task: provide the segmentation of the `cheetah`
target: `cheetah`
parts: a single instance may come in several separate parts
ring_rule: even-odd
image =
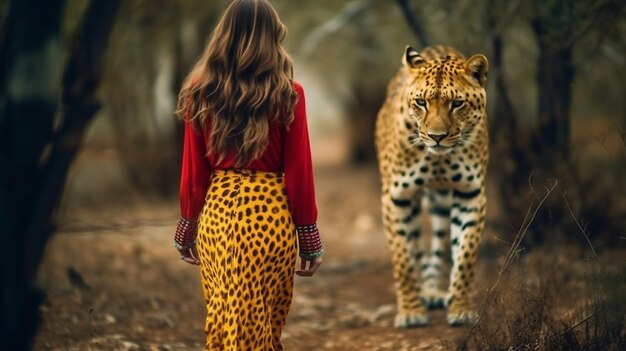
[[[388,85],[386,99],[377,116],[375,139],[382,185],[382,213],[384,229],[391,252],[397,302],[396,327],[422,326],[428,323],[427,308],[447,307],[447,323],[454,326],[476,322],[477,316],[470,302],[475,265],[486,215],[485,177],[488,163],[488,138],[485,85],[488,71],[488,62],[485,56],[478,54],[467,59],[455,49],[441,46],[425,48],[421,53],[407,45],[400,70]],[[440,286],[441,269],[445,240],[450,242],[452,259],[448,291],[442,290]],[[422,234],[421,215],[423,210],[428,213],[432,235],[429,241],[430,250]]]

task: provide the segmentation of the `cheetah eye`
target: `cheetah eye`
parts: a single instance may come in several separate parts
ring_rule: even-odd
[[[415,101],[417,105],[422,107],[426,107],[426,101],[423,99],[419,98],[415,100]]]
[[[457,109],[463,106],[464,105],[464,101],[462,100],[453,100],[451,104],[451,109]]]

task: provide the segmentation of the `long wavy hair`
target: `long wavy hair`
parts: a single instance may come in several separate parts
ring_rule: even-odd
[[[234,0],[226,10],[216,27],[204,52],[184,82],[179,95],[176,113],[180,119],[192,122],[195,128],[210,126],[208,153],[218,155],[218,163],[235,151],[237,156],[236,166],[243,166],[260,157],[268,144],[269,120],[278,120],[287,127],[293,120],[293,112],[297,97],[293,85],[293,68],[291,59],[282,46],[286,33],[286,28],[271,5],[267,0]]]

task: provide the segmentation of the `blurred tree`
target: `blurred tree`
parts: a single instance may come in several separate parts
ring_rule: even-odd
[[[585,36],[593,35],[597,42],[602,42],[607,32],[615,22],[625,5],[622,0],[613,0],[591,1],[587,0],[567,1],[543,1],[535,0],[533,6],[531,22],[539,50],[537,84],[539,90],[537,115],[539,121],[538,138],[543,141],[543,150],[537,151],[548,154],[550,158],[543,163],[547,165],[570,161],[571,121],[572,87],[575,74],[573,51]]]
[[[79,147],[84,130],[99,107],[94,95],[100,79],[103,54],[119,1],[96,1],[90,2],[70,50],[68,59],[63,70],[63,51],[60,45],[60,35],[64,1],[23,0],[6,3],[9,8],[2,27],[0,82],[2,95],[0,102],[0,162],[2,169],[0,176],[0,257],[0,280],[2,285],[0,303],[0,347],[5,350],[26,350],[39,322],[39,306],[43,297],[34,284],[34,278],[46,244],[54,229],[53,215],[64,185],[67,171]]]
[[[491,172],[500,187],[500,202],[503,207],[503,223],[518,223],[537,194],[526,195],[530,177],[532,187],[539,189],[550,179],[559,179],[562,191],[553,193],[558,197],[548,204],[547,209],[535,218],[539,228],[535,232],[535,242],[542,241],[547,228],[571,231],[574,218],[583,217],[599,226],[609,222],[611,201],[595,201],[604,198],[601,184],[582,177],[576,162],[571,156],[571,126],[574,82],[578,68],[594,64],[589,59],[600,52],[601,44],[614,27],[626,4],[619,0],[590,1],[586,0],[563,1],[555,0],[518,1],[474,0],[426,0],[418,2],[409,0],[396,0],[397,5],[418,43],[426,45],[437,43],[454,46],[469,54],[476,52],[486,53],[490,59],[489,97],[492,150]],[[570,213],[561,196],[566,191],[572,198],[573,215]],[[529,67],[534,76],[527,74],[519,74]],[[535,98],[524,98],[536,91]]]
[[[507,221],[514,224],[524,214],[533,198],[520,197],[520,189],[526,188],[530,184],[539,187],[549,180],[560,179],[562,191],[566,191],[575,197],[576,218],[583,217],[602,227],[608,222],[607,216],[610,212],[610,205],[606,200],[595,201],[588,186],[593,185],[595,190],[603,193],[607,191],[582,179],[571,157],[571,113],[573,84],[576,74],[574,52],[585,37],[593,37],[594,42],[601,43],[624,8],[624,2],[617,0],[589,1],[585,0],[571,1],[535,1],[519,12],[530,24],[537,44],[538,54],[536,58],[537,72],[536,78],[537,98],[536,124],[528,130],[519,130],[520,121],[510,98],[504,74],[502,34],[505,26],[502,22],[507,8],[493,0],[486,1],[493,53],[492,66],[495,72],[496,99],[492,121],[492,139],[494,143],[494,158],[501,161],[493,164],[501,191],[501,201]],[[536,244],[542,242],[548,230],[553,231],[557,228],[571,228],[571,216],[561,197],[555,192],[558,197],[546,210],[539,213],[536,220],[538,226],[533,239]]]
[[[579,70],[594,64],[591,59],[600,54],[603,41],[611,32],[623,12],[625,2],[617,0],[590,1],[586,0],[562,1],[556,0],[523,2],[519,0],[506,2],[493,0],[473,1],[458,0],[440,1],[421,1],[414,17],[404,14],[409,24],[420,21],[423,25],[413,31],[418,40],[424,37],[433,37],[435,42],[448,43],[470,53],[481,47],[490,59],[489,93],[492,152],[490,171],[499,187],[504,223],[517,224],[522,218],[537,194],[522,189],[540,189],[548,181],[559,180],[561,190],[553,193],[555,198],[548,201],[545,211],[540,211],[535,220],[534,243],[542,242],[548,231],[572,232],[576,224],[572,217],[583,218],[592,223],[593,232],[614,232],[605,225],[620,222],[611,219],[614,203],[608,199],[610,188],[595,180],[598,174],[584,176],[572,155],[572,143],[571,127],[574,84]],[[520,74],[522,64],[534,69],[533,76]],[[398,0],[405,13],[415,1]],[[573,212],[567,207],[562,196],[568,192]],[[524,101],[524,96],[536,91],[536,98]],[[516,56],[505,57],[507,50],[516,52]],[[527,38],[534,40],[525,45]],[[441,26],[443,20],[447,25]]]
[[[356,29],[356,42],[361,58],[353,63],[353,69],[363,73],[351,80],[350,85],[351,97],[347,99],[345,107],[348,112],[349,133],[350,161],[355,164],[363,164],[373,162],[375,158],[375,150],[372,138],[374,131],[376,112],[382,104],[385,96],[384,85],[379,83],[377,77],[370,72],[376,72],[381,49],[374,32],[367,29],[372,27],[373,18],[371,13],[356,18],[354,22]]]
[[[178,172],[177,163],[177,136],[175,132],[176,123],[173,112],[175,108],[176,46],[176,23],[180,6],[175,2],[165,2],[156,7],[151,1],[140,0],[121,3],[120,15],[113,30],[111,48],[108,52],[103,85],[104,110],[112,125],[119,156],[129,179],[142,192],[167,196],[174,192]]]
[[[598,114],[623,116],[623,70],[611,71],[625,66],[623,36],[626,31],[626,20],[623,15],[625,2],[620,0],[525,1],[467,0],[397,0],[393,2],[371,2],[364,0],[345,0],[330,7],[331,15],[319,16],[318,21],[322,24],[305,34],[301,51],[310,64],[319,67],[329,85],[346,89],[339,95],[344,105],[353,161],[367,160],[373,139],[370,132],[384,87],[398,67],[401,50],[407,43],[419,47],[435,43],[454,46],[468,55],[479,52],[490,58],[489,105],[492,150],[490,177],[498,184],[503,216],[500,221],[507,229],[517,226],[537,194],[529,190],[542,188],[546,181],[560,179],[560,191],[554,191],[555,197],[536,218],[536,224],[543,223],[543,229],[536,230],[535,241],[540,242],[547,231],[571,232],[576,219],[584,218],[598,227],[589,227],[596,233],[612,232],[605,223],[617,223],[609,184],[597,181],[600,172],[579,164],[572,143],[572,118]],[[566,207],[561,194],[568,192],[573,214]],[[611,45],[604,45],[607,37],[611,39]],[[331,5],[321,0],[324,9]],[[588,89],[589,83],[599,89]],[[319,13],[307,8],[306,12]]]
[[[432,40],[426,31],[423,25],[423,20],[417,17],[419,13],[413,10],[411,0],[396,0],[402,12],[407,23],[411,29],[413,33],[417,38],[422,47],[426,47],[432,45]]]
[[[352,163],[359,164],[374,161],[374,146],[372,140],[375,112],[381,104],[384,97],[383,85],[378,82],[372,82],[372,77],[369,73],[375,71],[377,62],[376,57],[380,52],[375,35],[370,27],[371,18],[368,19],[367,14],[374,5],[374,0],[354,0],[349,2],[334,16],[310,32],[302,43],[301,54],[306,60],[318,52],[320,43],[348,27],[352,26],[356,27],[354,44],[360,59],[351,61],[350,71],[357,72],[369,72],[365,74],[354,74],[347,83],[349,92],[344,98],[344,102],[349,126],[348,132],[349,136],[349,156]]]
[[[395,63],[399,63],[403,48],[388,40],[390,36],[402,39],[410,37],[410,32],[403,27],[397,26],[398,9],[394,3],[365,0],[351,0],[342,2],[328,2],[323,4],[333,15],[306,33],[297,52],[298,58],[319,69],[326,78],[325,83],[329,88],[337,91],[345,111],[350,161],[354,164],[363,164],[375,161],[373,137],[376,116],[385,96],[385,88],[390,77],[399,66]],[[339,4],[344,7],[336,8]]]
[[[144,193],[166,197],[173,195],[178,191],[179,162],[182,132],[175,118],[174,113],[177,96],[181,83],[199,55],[215,21],[226,3],[224,0],[208,2],[199,0],[184,0],[172,2],[161,2],[158,7],[150,0],[137,0],[122,3],[118,20],[113,30],[114,39],[108,52],[103,85],[104,112],[113,129],[116,148],[132,185]]]

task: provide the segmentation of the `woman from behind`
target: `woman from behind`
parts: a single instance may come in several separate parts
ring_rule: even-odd
[[[293,81],[292,62],[282,45],[287,30],[267,0],[234,0],[220,19],[202,56],[186,79],[180,92],[177,113],[185,125],[180,191],[181,217],[173,241],[183,261],[200,266],[202,286],[206,303],[206,350],[282,350],[280,336],[291,304],[294,272],[302,276],[312,276],[321,264],[322,246],[317,225],[317,212],[303,87]],[[301,261],[295,270],[298,249]]]

